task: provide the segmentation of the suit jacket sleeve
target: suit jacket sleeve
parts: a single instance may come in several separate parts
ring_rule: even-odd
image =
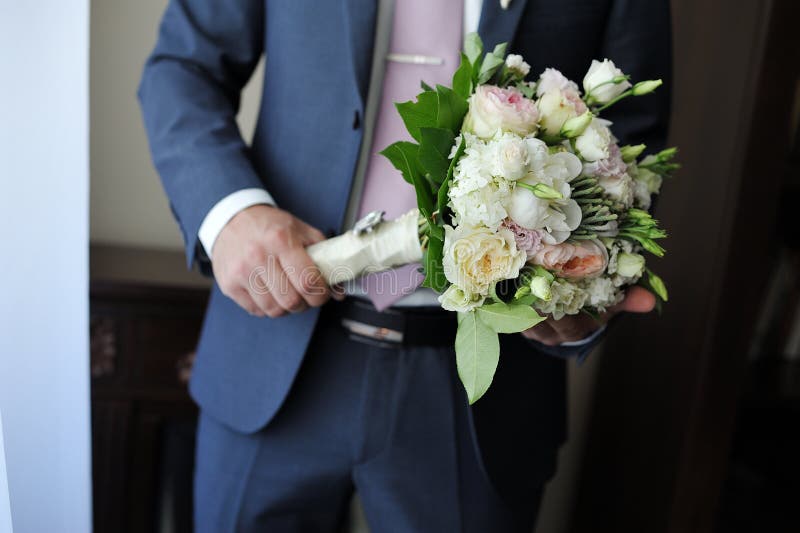
[[[155,48],[145,65],[138,93],[153,159],[184,237],[188,266],[193,266],[198,248],[198,231],[205,216],[219,200],[238,190],[263,186],[254,168],[235,120],[238,111],[241,91],[255,69],[263,50],[263,0],[170,0],[161,24]]]
[[[610,8],[601,52],[603,57],[613,60],[617,66],[630,76],[633,83],[650,79],[663,79],[664,84],[653,93],[639,97],[630,97],[603,112],[603,117],[615,122],[611,128],[622,144],[647,144],[647,152],[657,152],[666,146],[671,99],[672,47],[669,0],[614,0]]]

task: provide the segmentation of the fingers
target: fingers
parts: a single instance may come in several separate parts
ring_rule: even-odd
[[[548,321],[541,322],[532,328],[522,332],[523,336],[549,346],[557,346],[561,342],[560,337],[551,324],[551,320],[546,320]]]
[[[627,290],[626,295],[622,302],[609,309],[609,316],[620,312],[647,313],[651,312],[655,307],[656,303],[655,296],[649,291],[641,287],[633,286]]]
[[[289,281],[289,287],[294,290],[306,305],[317,307],[322,305],[330,298],[330,291],[319,270],[303,248],[296,248],[288,251],[280,257],[280,264]]]
[[[312,244],[326,240],[326,236],[318,229],[303,222],[301,222],[301,229],[303,234],[304,240],[303,245],[308,246]]]

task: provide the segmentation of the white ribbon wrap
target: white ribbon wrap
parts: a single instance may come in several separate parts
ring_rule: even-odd
[[[414,209],[391,221],[384,221],[374,227],[372,231],[358,235],[352,230],[341,235],[310,246],[307,251],[327,282],[331,285],[357,278],[366,273],[377,272],[421,261],[422,257],[418,226],[419,214],[418,209]]]

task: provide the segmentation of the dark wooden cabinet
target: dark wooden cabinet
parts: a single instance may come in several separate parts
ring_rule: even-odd
[[[206,289],[181,289],[113,283],[93,283],[90,292],[91,324],[91,384],[94,505],[94,532],[112,533],[163,531],[191,531],[191,480],[193,465],[194,437],[197,410],[188,394],[187,385],[207,298]]]

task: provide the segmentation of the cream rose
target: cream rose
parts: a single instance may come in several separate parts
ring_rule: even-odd
[[[510,135],[492,142],[495,152],[493,155],[494,168],[492,174],[503,178],[507,180],[515,181],[521,178],[526,174],[528,169],[529,155],[528,146],[524,139]]]
[[[538,101],[538,108],[541,116],[540,121],[540,126],[542,133],[550,137],[557,137],[560,133],[562,127],[566,121],[583,113],[579,106],[574,101],[567,97],[567,93],[557,89],[551,89],[543,94]]]
[[[438,299],[443,309],[456,312],[468,312],[477,307],[481,306],[485,300],[485,296],[477,295],[473,295],[455,285],[450,285],[447,290],[438,297]]]
[[[624,74],[611,60],[605,59],[602,63],[594,59],[588,71],[583,80],[583,84],[585,95],[588,100],[599,103],[604,104],[609,102],[632,86],[628,81],[624,80],[614,84],[612,80],[624,77]]]
[[[561,277],[572,279],[580,279],[592,277],[599,275],[604,271],[608,264],[608,253],[605,247],[597,240],[584,240],[577,244],[563,243],[555,245],[545,245],[528,261],[533,264],[539,265]]]
[[[473,228],[466,226],[459,226],[455,229],[445,225],[445,238],[443,260],[443,267],[446,278],[467,294],[485,296],[496,282],[505,279],[516,278],[526,259],[525,252],[517,249],[513,235],[509,230],[502,228],[495,232],[487,228]]]
[[[464,120],[462,129],[483,139],[490,139],[498,132],[511,132],[523,137],[536,130],[539,117],[539,113],[533,101],[527,98],[518,90],[514,88],[502,88],[490,85],[479,85],[469,100],[469,110]]]

